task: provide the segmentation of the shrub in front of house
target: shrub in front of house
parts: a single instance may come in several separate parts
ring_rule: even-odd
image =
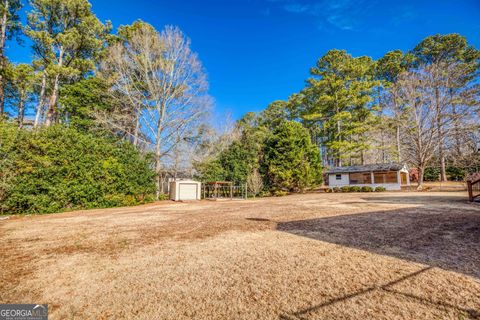
[[[369,186],[363,186],[361,189],[362,192],[372,192],[373,190],[373,188]]]
[[[337,193],[341,191],[339,187],[334,187],[333,190],[334,193]]]
[[[333,189],[331,188],[325,188],[324,191],[326,193],[332,193],[333,191]]]
[[[341,188],[341,192],[343,193],[347,193],[351,191],[351,187],[349,186],[342,186]]]
[[[273,195],[276,197],[282,197],[288,195],[288,192],[283,190],[278,190],[274,191]]]
[[[381,186],[379,186],[375,188],[375,192],[382,192],[386,191],[386,188]]]
[[[350,191],[353,192],[361,192],[361,187],[359,186],[351,186]]]

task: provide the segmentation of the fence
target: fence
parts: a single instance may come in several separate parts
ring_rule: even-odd
[[[211,182],[202,184],[202,195],[204,199],[210,199],[214,200],[227,199],[233,200],[234,199],[247,199],[247,192],[246,185],[233,185],[233,183],[227,182]]]
[[[474,199],[480,196],[480,179],[476,179],[478,180],[471,181],[467,181],[467,185],[469,197],[469,201],[473,203]]]

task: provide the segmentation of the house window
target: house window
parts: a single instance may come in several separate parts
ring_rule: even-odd
[[[341,174],[336,174],[336,180],[341,180]]]
[[[351,184],[371,184],[371,174],[369,173],[350,173],[349,177],[350,183]]]
[[[397,174],[397,172],[393,171],[389,171],[391,172],[375,172],[374,175],[374,182],[377,184],[394,183],[398,183]]]

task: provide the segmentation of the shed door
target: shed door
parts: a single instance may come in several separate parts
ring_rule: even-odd
[[[197,184],[189,184],[183,183],[185,184],[180,183],[179,186],[179,200],[196,200],[197,198]]]
[[[403,172],[400,172],[401,178],[401,185],[407,185],[408,182],[407,177],[407,173]]]

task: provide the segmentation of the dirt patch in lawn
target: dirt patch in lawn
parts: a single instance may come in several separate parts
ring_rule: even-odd
[[[377,194],[312,194],[245,201],[182,203],[163,202],[139,207],[86,211],[44,216],[16,217],[0,222],[0,303],[49,303],[51,319],[79,318],[119,319],[376,319],[480,319],[480,206],[467,203],[465,193],[407,193],[394,192]]]

